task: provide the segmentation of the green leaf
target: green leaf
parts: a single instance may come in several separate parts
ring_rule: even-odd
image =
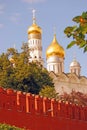
[[[80,46],[78,47],[85,49],[82,51],[87,52],[87,47],[86,46],[87,42],[86,44],[87,38],[87,12],[83,12],[80,16],[77,16],[72,19],[74,22],[78,23],[78,25],[76,26],[69,26],[65,28],[64,32],[68,38],[72,37],[73,39],[73,40],[67,47],[67,48],[71,48],[72,46],[76,44],[78,46]]]
[[[71,48],[72,46],[76,44],[76,41],[72,41],[69,45],[68,43],[67,49]]]
[[[82,16],[77,16],[72,19],[74,22],[79,23],[80,21],[80,17]]]
[[[86,34],[87,32],[87,25],[86,23],[83,27],[82,34]]]
[[[85,48],[84,46],[84,53],[87,52],[87,44]]]
[[[86,42],[84,41],[80,44],[80,48],[83,48],[86,44]]]
[[[64,33],[67,34],[68,34],[75,30],[76,26],[67,26],[69,27],[65,28]]]
[[[83,12],[82,15],[83,18],[87,18],[87,12]]]

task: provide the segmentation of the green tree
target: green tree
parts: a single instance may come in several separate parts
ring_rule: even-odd
[[[23,91],[28,92],[35,93],[33,94],[38,94],[43,87],[47,85],[51,86],[52,88],[53,84],[54,86],[53,81],[49,75],[48,71],[40,65],[37,64],[39,63],[28,63],[28,55],[25,50],[26,49],[21,50],[23,51],[19,53],[17,52],[19,51],[15,51],[18,53],[12,53],[14,52],[14,49],[10,48],[12,49],[8,49],[6,53],[4,53],[1,55],[0,56],[0,85],[6,88],[10,88]],[[10,50],[8,54],[7,55],[8,50]],[[9,57],[10,54],[10,59]]]
[[[9,80],[11,73],[13,73],[13,67],[12,69],[9,59],[8,61],[8,56],[7,55],[3,53],[4,54],[0,55],[0,85],[2,86],[6,86],[7,88]]]
[[[69,26],[65,28],[64,32],[68,38],[72,37],[74,39],[68,44],[67,48],[70,48],[74,45],[80,46],[79,47],[84,49],[84,52],[87,52],[87,12],[83,12],[80,16],[77,16],[72,19],[75,23],[76,21],[76,25],[74,26]]]
[[[14,48],[10,48],[8,49],[7,50],[7,55],[13,55],[19,52]]]
[[[56,91],[54,87],[46,86],[44,88],[43,87],[39,93],[39,95],[45,97],[58,99],[58,93],[56,93]]]
[[[29,63],[28,62],[28,58],[30,57],[29,53],[29,49],[28,44],[23,42],[21,49],[22,49],[22,53],[24,56],[25,62]]]

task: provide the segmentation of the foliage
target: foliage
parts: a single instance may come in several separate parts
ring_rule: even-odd
[[[12,126],[5,124],[0,124],[0,130],[24,130],[24,129],[13,126]]]
[[[18,53],[16,49],[14,48],[11,48],[7,49],[7,56],[11,56],[17,54]]]
[[[51,86],[52,87],[54,85],[52,80],[49,75],[49,74],[46,69],[41,66],[39,62],[39,66],[37,63],[29,63],[28,60],[29,52],[27,46],[24,44],[23,43],[22,52],[19,53],[18,51],[13,48],[8,49],[7,52],[0,55],[0,84],[1,86],[6,88],[10,88],[23,91],[32,93],[37,94],[38,94],[43,87],[47,85]]]
[[[45,97],[58,99],[58,93],[56,93],[56,91],[54,87],[46,86],[44,88],[43,87],[39,93],[39,95]]]
[[[71,43],[68,44],[67,48],[70,48],[74,45],[80,46],[79,47],[84,49],[84,52],[87,52],[87,12],[83,12],[80,16],[77,16],[72,19],[73,21],[77,23],[77,25],[73,26],[69,26],[65,28],[64,32],[68,38],[72,37],[73,38],[73,42],[72,40]]]
[[[82,92],[77,92],[73,90],[71,90],[73,91],[69,94],[65,92],[63,94],[59,96],[60,100],[65,101],[66,101],[77,104],[87,106],[87,94],[81,93]]]

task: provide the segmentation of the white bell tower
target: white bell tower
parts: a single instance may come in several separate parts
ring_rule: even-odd
[[[34,10],[32,11],[33,15],[33,22],[32,27],[31,25],[28,29],[28,40],[29,54],[29,62],[38,62],[42,65],[43,65],[42,50],[42,30],[36,23],[36,19],[35,12],[37,11]]]

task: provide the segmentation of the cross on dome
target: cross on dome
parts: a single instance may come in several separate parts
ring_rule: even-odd
[[[36,10],[34,9],[32,10],[33,16],[33,24],[37,23],[36,22]]]
[[[54,30],[54,35],[56,35],[56,27],[54,25],[53,32]]]
[[[76,60],[76,52],[74,52],[73,55],[73,59]]]

